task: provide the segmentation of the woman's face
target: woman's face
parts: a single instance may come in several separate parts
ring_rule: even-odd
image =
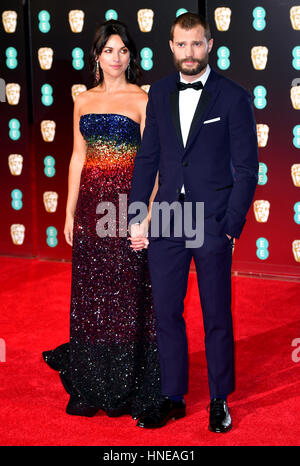
[[[129,50],[125,45],[119,35],[111,35],[105,45],[101,53],[98,58],[99,60],[99,64],[104,74],[114,77],[118,77],[125,72],[128,66],[130,59],[130,54]]]

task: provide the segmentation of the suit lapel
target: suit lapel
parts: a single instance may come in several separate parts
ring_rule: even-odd
[[[189,141],[198,125],[201,119],[202,115],[207,107],[211,99],[211,95],[207,90],[203,89],[194,114],[193,120],[192,120],[187,140],[186,146],[188,145]]]
[[[184,153],[189,147],[191,145],[202,125],[205,115],[213,105],[218,93],[218,89],[219,75],[212,68],[201,94],[191,125],[186,145],[184,148],[181,130],[179,111],[179,92],[176,85],[176,81],[179,81],[179,73],[174,74],[174,82],[170,94],[170,107],[173,124],[176,132],[178,141],[180,148]]]
[[[211,108],[218,94],[216,85],[218,81],[218,75],[211,68],[210,74],[205,85],[203,89],[197,106],[195,112],[190,128],[186,145],[184,150],[187,150],[195,138],[202,125],[204,118],[205,113]]]
[[[176,132],[178,140],[179,143],[182,150],[184,149],[183,144],[180,121],[179,110],[179,92],[177,88],[177,86],[170,94],[170,99],[171,113],[173,122]]]

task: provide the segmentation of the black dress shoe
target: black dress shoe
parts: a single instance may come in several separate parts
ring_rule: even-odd
[[[166,397],[162,397],[158,404],[154,409],[144,416],[141,417],[137,423],[137,426],[144,428],[158,428],[162,427],[171,419],[175,420],[184,417],[186,413],[186,409],[184,400],[178,401],[180,402],[175,402]]]
[[[210,431],[218,433],[223,433],[228,432],[232,428],[232,424],[231,419],[226,401],[222,399],[216,399],[211,400],[210,405],[209,428]]]
[[[99,410],[99,408],[92,406],[89,405],[80,399],[81,398],[71,396],[68,404],[66,408],[66,413],[70,415],[82,416],[87,417],[92,417],[96,415]]]

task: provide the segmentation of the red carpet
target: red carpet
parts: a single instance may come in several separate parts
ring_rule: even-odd
[[[204,350],[202,321],[195,275],[191,272],[186,307],[186,317],[189,340],[190,362],[190,388],[187,397],[187,416],[181,420],[171,422],[162,429],[147,431],[135,427],[135,422],[128,416],[112,419],[100,414],[93,418],[82,418],[69,416],[64,412],[68,397],[61,385],[57,373],[48,368],[41,358],[41,353],[68,340],[70,281],[71,264],[2,257],[0,261],[2,285],[1,296],[0,337],[6,341],[6,362],[0,362],[0,445],[115,445],[172,446],[220,445],[300,445],[300,364],[292,361],[292,341],[300,336],[300,313],[299,284],[261,279],[233,277],[233,310],[236,346],[236,391],[228,398],[234,425],[233,431],[223,435],[210,433],[207,428],[208,385]]]

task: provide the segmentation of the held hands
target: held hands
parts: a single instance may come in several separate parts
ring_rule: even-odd
[[[147,218],[140,224],[135,224],[130,226],[129,231],[130,237],[128,238],[131,242],[131,246],[129,246],[135,250],[135,251],[145,249],[143,248],[147,249],[149,244],[149,240],[147,239],[148,235],[148,218]],[[230,241],[232,238],[232,236],[226,234],[227,237]],[[235,239],[233,239],[233,250],[235,243]]]
[[[149,244],[148,235],[148,226],[149,220],[147,216],[142,223],[138,224],[134,224],[129,227],[129,231],[130,237],[128,238],[131,242],[130,246],[133,250],[138,251],[138,250],[147,249]],[[71,246],[73,246],[73,235],[74,217],[70,215],[66,217],[64,229],[64,233],[66,242]],[[232,237],[230,235],[226,234],[226,235],[230,241]]]
[[[148,218],[145,218],[141,224],[137,224],[131,225],[129,230],[130,236],[128,239],[132,242],[130,247],[136,251],[148,248],[149,242],[147,238],[148,234]],[[74,217],[68,214],[65,221],[64,232],[66,243],[73,247],[73,235]]]
[[[71,246],[73,245],[73,233],[74,217],[70,215],[66,217],[64,229],[64,233],[66,242]]]
[[[141,224],[134,224],[129,227],[129,231],[130,237],[128,238],[131,242],[130,246],[133,250],[138,251],[138,250],[147,249],[148,245],[149,245],[148,234],[148,217],[146,217]]]

